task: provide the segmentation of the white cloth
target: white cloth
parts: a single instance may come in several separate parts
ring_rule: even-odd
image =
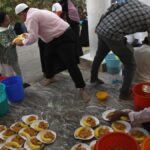
[[[138,112],[130,112],[129,115],[130,120],[132,124],[140,124],[148,122],[150,122],[150,107],[146,108],[145,109]]]
[[[141,46],[143,47],[135,48],[134,51],[135,59],[137,67],[136,69],[135,78],[135,82],[150,82],[150,46],[146,45]]]
[[[52,11],[55,12],[62,11],[62,6],[57,2],[53,4],[52,7]]]

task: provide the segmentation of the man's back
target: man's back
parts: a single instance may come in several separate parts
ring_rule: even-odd
[[[110,11],[107,12],[105,16],[97,27],[96,31],[98,34],[110,39],[117,40],[121,39],[126,35],[131,34],[137,32],[143,32],[149,30],[148,27],[148,26],[150,23],[150,7],[136,0],[129,0],[128,2],[117,7],[113,9],[114,8],[110,8]]]

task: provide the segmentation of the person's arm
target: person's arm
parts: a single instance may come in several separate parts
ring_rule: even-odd
[[[150,122],[150,107],[146,108],[145,109],[138,112],[131,112],[128,114],[131,122],[135,124],[137,123],[138,124],[149,122]]]

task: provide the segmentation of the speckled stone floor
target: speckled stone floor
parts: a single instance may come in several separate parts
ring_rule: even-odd
[[[0,119],[2,122],[8,126],[15,122],[20,120],[23,115],[32,114],[36,114],[42,119],[46,119],[49,123],[50,129],[54,130],[57,134],[57,139],[53,144],[45,146],[43,150],[70,150],[72,146],[80,141],[74,138],[74,130],[80,126],[80,120],[83,115],[90,115],[88,114],[94,115],[99,119],[101,124],[109,124],[103,120],[101,115],[103,111],[112,108],[120,109],[125,108],[133,108],[133,101],[119,101],[118,98],[120,84],[111,84],[111,80],[115,77],[104,73],[100,74],[103,80],[104,78],[105,84],[92,86],[87,85],[87,89],[91,96],[91,100],[89,103],[85,103],[79,96],[78,91],[75,87],[70,77],[67,72],[62,72],[56,76],[57,82],[52,84],[47,87],[43,87],[38,81],[30,87],[25,90],[25,94],[26,94],[25,98],[22,102],[14,104],[10,104],[10,112],[5,116]],[[95,93],[100,90],[106,90],[109,94],[109,98],[105,102],[101,102],[96,99]],[[90,71],[88,67],[81,66],[81,68],[85,81],[88,82]]]

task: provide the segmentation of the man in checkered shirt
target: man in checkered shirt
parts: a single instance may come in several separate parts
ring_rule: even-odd
[[[91,83],[103,83],[103,81],[99,79],[98,78],[98,70],[101,63],[105,57],[109,52],[111,50],[117,55],[123,64],[124,66],[124,74],[122,88],[121,86],[119,98],[122,99],[129,99],[130,96],[131,98],[131,86],[135,71],[136,66],[133,53],[133,49],[131,45],[128,44],[125,35],[132,34],[138,32],[143,32],[147,31],[149,35],[148,36],[150,42],[150,7],[137,0],[129,0],[124,3],[117,3],[112,5],[108,10],[101,18],[96,28],[96,32],[98,36],[98,49],[92,65],[91,74]]]

